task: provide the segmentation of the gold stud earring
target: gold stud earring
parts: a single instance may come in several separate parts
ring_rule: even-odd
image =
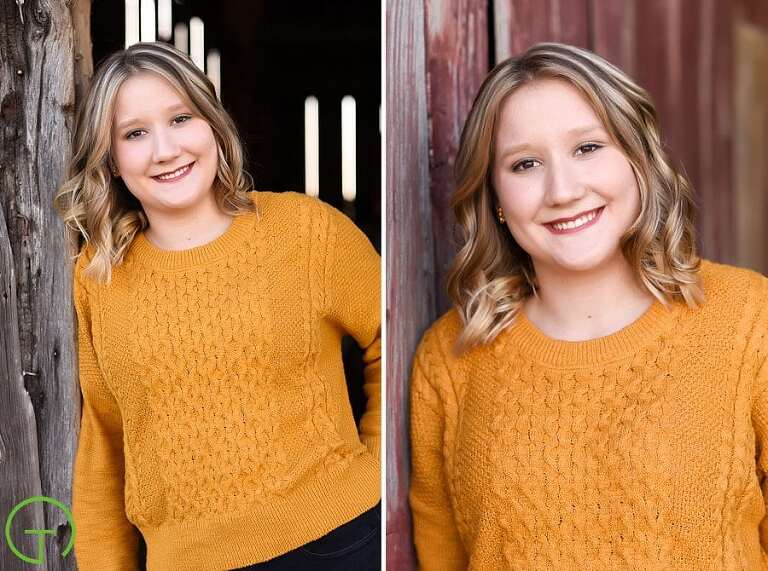
[[[501,206],[497,207],[497,217],[500,224],[505,224],[506,221],[504,217],[502,208],[500,207]]]

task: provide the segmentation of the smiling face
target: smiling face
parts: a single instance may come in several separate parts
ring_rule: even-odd
[[[546,267],[554,271],[588,271],[616,260],[621,254],[620,239],[640,213],[639,189],[632,167],[619,146],[612,140],[587,100],[570,83],[555,79],[540,79],[520,87],[509,96],[503,105],[494,145],[493,184],[508,227],[517,243],[530,255],[537,270]]]
[[[201,117],[195,114],[185,99],[166,81],[156,74],[143,72],[130,77],[121,85],[116,98],[112,132],[112,151],[116,167],[127,188],[139,200],[150,219],[152,212],[165,212],[190,210],[213,198],[213,184],[218,166],[218,149],[211,126]]]

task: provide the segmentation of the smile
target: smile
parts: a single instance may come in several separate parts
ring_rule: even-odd
[[[571,220],[553,223],[545,223],[544,225],[552,232],[556,234],[564,234],[577,232],[596,223],[600,216],[605,206],[602,206],[598,208],[582,214],[576,218]]]
[[[193,162],[174,171],[151,177],[160,182],[175,182],[183,178],[190,172],[192,167],[194,164]]]

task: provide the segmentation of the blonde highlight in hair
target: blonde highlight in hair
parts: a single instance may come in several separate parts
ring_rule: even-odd
[[[507,227],[497,222],[492,178],[494,141],[501,110],[508,97],[517,89],[539,79],[560,79],[568,82],[587,99],[611,137],[620,147],[632,166],[639,188],[641,208],[638,218],[621,239],[620,246],[623,254],[649,292],[664,305],[681,298],[691,308],[704,301],[694,234],[694,204],[691,186],[684,175],[675,170],[662,146],[657,114],[648,94],[619,69],[589,51],[558,43],[540,43],[521,54],[498,64],[483,81],[463,128],[455,164],[456,190],[452,198],[452,205],[460,231],[460,247],[453,261],[448,278],[448,292],[464,324],[455,346],[458,352],[490,342],[514,321],[525,299],[536,292],[537,284],[532,260],[513,238]]]
[[[218,147],[218,165],[214,185],[214,194],[218,207],[227,214],[238,215],[257,210],[247,193],[253,189],[253,181],[245,169],[244,151],[234,123],[217,98],[213,84],[188,56],[163,42],[135,44],[111,55],[100,65],[94,76],[77,115],[72,158],[68,178],[61,186],[54,203],[79,250],[83,242],[94,249],[90,264],[84,270],[85,275],[103,282],[110,281],[112,268],[121,263],[135,236],[148,227],[148,220],[138,201],[112,172],[111,142],[115,103],[119,89],[128,78],[141,73],[152,73],[167,81],[211,127]]]

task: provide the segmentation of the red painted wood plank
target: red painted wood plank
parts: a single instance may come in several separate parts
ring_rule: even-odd
[[[735,0],[736,8],[739,14],[739,18],[756,26],[763,29],[764,31],[768,31],[768,3],[764,0]]]
[[[768,27],[763,28],[740,16],[734,29],[735,36],[736,64],[734,72],[734,142],[735,200],[738,264],[768,274],[768,227],[765,223],[768,218],[768,164],[766,160],[768,136]]]
[[[633,77],[635,73],[635,40],[634,25],[635,15],[634,0],[628,0],[624,2],[616,2],[612,0],[590,0],[589,10],[590,16],[590,29],[591,35],[589,49],[616,65]]]
[[[627,72],[651,94],[660,117],[663,139],[675,164],[686,172],[693,185],[699,211],[697,226],[702,255],[724,262],[734,262],[737,237],[733,229],[734,211],[733,169],[731,160],[733,112],[732,75],[732,23],[734,6],[732,2],[709,0],[650,0],[620,4],[611,0],[592,0],[592,49]]]
[[[587,47],[589,35],[588,0],[493,0],[494,13],[495,53],[497,62],[525,50],[533,44],[544,41],[552,41]]]
[[[426,0],[426,42],[428,89],[428,107],[430,142],[430,191],[435,249],[435,285],[438,315],[451,307],[446,292],[446,273],[457,249],[453,240],[455,221],[450,206],[450,199],[455,189],[453,171],[461,130],[475,95],[488,69],[488,35],[487,4],[486,0]]]
[[[435,317],[433,248],[429,194],[429,164],[423,0],[390,0],[386,15],[387,45],[386,59],[387,207],[386,217],[387,239],[387,357],[386,410],[387,426],[386,468],[387,567],[393,569],[413,569],[414,561],[408,500],[409,473],[408,430],[408,393],[411,359],[421,334]]]
[[[663,130],[663,138],[674,160],[687,174],[693,185],[699,212],[697,227],[702,255],[724,262],[733,262],[735,243],[733,228],[733,180],[731,153],[731,134],[733,101],[732,90],[731,5],[711,0],[650,0],[635,12],[635,36],[645,40],[635,42],[636,79],[649,90],[657,105]]]

